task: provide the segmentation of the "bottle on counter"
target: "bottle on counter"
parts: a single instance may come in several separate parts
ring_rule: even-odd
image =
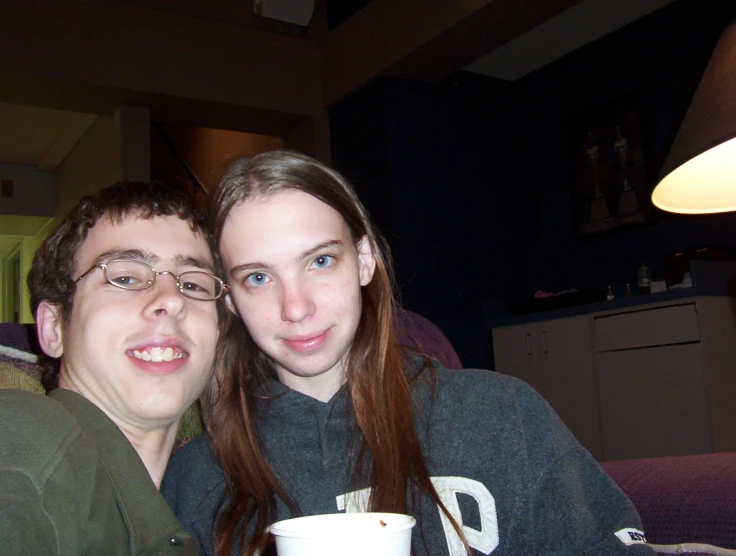
[[[614,295],[611,285],[607,286],[606,294],[606,298],[609,302],[610,301],[614,300]]]
[[[651,293],[651,271],[643,262],[637,272],[639,294],[647,294]]]
[[[626,283],[628,284],[625,284],[625,291],[624,296],[627,297],[633,297],[633,292],[632,292],[630,284]]]

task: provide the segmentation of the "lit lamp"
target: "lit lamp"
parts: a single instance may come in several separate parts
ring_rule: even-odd
[[[696,214],[736,211],[736,19],[728,25],[721,36],[708,64],[660,174],[661,178],[652,194],[652,203],[662,210],[679,213]]]

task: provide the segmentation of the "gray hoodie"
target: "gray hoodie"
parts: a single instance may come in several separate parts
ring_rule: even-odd
[[[484,370],[447,370],[436,364],[412,382],[417,411],[416,425],[433,484],[446,506],[461,525],[474,555],[632,555],[655,554],[643,541],[640,520],[633,505],[577,441],[545,401],[529,386],[514,378]],[[273,382],[268,387],[275,397],[258,405],[258,423],[266,456],[304,515],[365,510],[369,489],[348,486],[345,479],[354,420],[350,398],[344,386],[327,404]],[[213,555],[213,517],[224,493],[224,475],[210,452],[208,438],[202,435],[188,444],[171,460],[161,490],[186,530],[200,541],[204,555]],[[409,512],[417,518],[412,544],[416,555],[464,555],[463,547],[449,521],[428,497],[420,496],[410,504]],[[294,517],[279,500],[279,520]],[[410,367],[420,368],[419,359],[412,359]]]

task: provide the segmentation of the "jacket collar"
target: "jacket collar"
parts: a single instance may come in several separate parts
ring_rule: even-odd
[[[182,546],[188,544],[196,544],[183,530],[173,513],[159,492],[138,454],[123,433],[103,411],[84,397],[70,390],[56,389],[48,395],[74,415],[83,431],[96,442],[103,463],[114,488],[121,513],[130,533],[130,554],[136,555],[148,553],[168,535],[172,546]]]

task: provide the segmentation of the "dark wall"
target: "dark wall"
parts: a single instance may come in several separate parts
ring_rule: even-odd
[[[503,228],[495,214],[499,177],[490,173],[485,163],[487,153],[505,147],[494,136],[474,125],[467,108],[470,97],[477,100],[476,110],[484,110],[483,86],[456,92],[450,82],[439,86],[385,78],[331,110],[333,164],[351,179],[391,247],[403,305],[429,318],[443,330],[457,350],[464,364],[489,366],[487,331],[482,328],[481,297],[501,288],[502,277],[494,276],[495,269],[510,266],[503,259]]]
[[[736,5],[708,0],[681,0],[511,84],[463,72],[435,85],[390,78],[381,79],[330,109],[333,163],[351,178],[392,248],[403,305],[433,320],[450,339],[466,366],[493,367],[490,335],[483,323],[483,302],[529,298],[536,290],[597,289],[636,281],[636,269],[644,260],[658,279],[662,277],[662,257],[666,252],[687,246],[717,243],[736,245],[736,218],[733,214],[696,217],[670,215],[656,211],[655,222],[583,238],[575,236],[566,126],[575,116],[599,104],[634,94],[639,101],[647,175],[650,183],[655,179],[720,31],[736,13]]]
[[[565,122],[596,105],[633,94],[639,99],[646,167],[650,186],[655,180],[720,32],[736,12],[734,3],[681,0],[673,4],[527,77],[515,86],[514,95],[518,115],[517,124],[529,138],[526,143],[531,163],[521,167],[519,178],[534,199],[526,233],[528,258],[526,292],[514,292],[530,294],[538,288],[553,291],[569,288],[601,288],[607,284],[635,283],[637,266],[644,260],[652,270],[655,278],[662,277],[662,258],[666,252],[687,246],[714,243],[736,244],[736,220],[733,215],[695,217],[674,215],[655,210],[655,223],[646,226],[629,228],[580,239],[574,235],[570,175],[565,133]]]

